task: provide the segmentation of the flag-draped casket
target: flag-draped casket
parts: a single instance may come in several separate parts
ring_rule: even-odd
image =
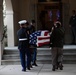
[[[50,38],[49,31],[47,30],[40,30],[38,31],[33,32],[35,33],[30,34],[30,39],[29,43],[33,45],[36,45],[38,47],[43,46],[49,44],[50,44]]]

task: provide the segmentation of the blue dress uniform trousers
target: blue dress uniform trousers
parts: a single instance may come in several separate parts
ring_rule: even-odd
[[[30,65],[31,58],[29,48],[25,48],[25,49],[18,50],[20,51],[20,54],[21,64],[24,70],[26,70],[26,67],[29,67]],[[27,59],[26,60],[26,58],[27,58]]]

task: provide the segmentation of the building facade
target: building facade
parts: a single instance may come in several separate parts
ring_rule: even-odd
[[[37,20],[36,21],[36,30],[39,30],[43,28],[40,18],[40,13],[45,10],[45,11],[49,11],[50,9],[50,20],[46,15],[44,22],[46,21],[47,22],[43,24],[45,24],[45,28],[43,29],[47,29],[51,27],[51,24],[50,26],[48,20],[52,21],[51,20],[51,15],[54,14],[53,19],[52,17],[53,22],[56,18],[56,16],[55,16],[58,9],[60,12],[60,18],[65,29],[65,37],[64,41],[65,39],[65,44],[67,44],[71,43],[71,38],[72,40],[71,35],[71,29],[69,27],[69,19],[71,15],[71,11],[74,9],[76,9],[76,0],[44,0],[44,2],[41,0],[5,0],[6,6],[6,14],[5,23],[4,21],[3,23],[3,18],[3,0],[0,0],[0,40],[2,39],[3,33],[3,27],[4,23],[6,24],[7,26],[7,37],[8,35],[7,39],[8,47],[12,47],[17,46],[18,42],[17,35],[16,33],[19,28],[18,21],[21,20],[25,19],[29,21],[29,22],[33,19]],[[2,41],[0,41],[0,59],[1,61],[1,57],[3,52],[4,45]],[[52,10],[52,14],[51,12]]]

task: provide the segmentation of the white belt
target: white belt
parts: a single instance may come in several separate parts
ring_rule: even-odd
[[[19,41],[24,41],[28,39],[26,38],[21,38],[23,39],[19,39]]]

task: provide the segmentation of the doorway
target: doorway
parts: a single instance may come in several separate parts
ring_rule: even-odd
[[[53,25],[53,23],[57,20],[63,21],[62,20],[62,9],[61,11],[62,4],[59,2],[40,2],[42,3],[38,3],[37,12],[37,19],[38,19],[37,23],[39,28],[43,30],[50,30]]]

